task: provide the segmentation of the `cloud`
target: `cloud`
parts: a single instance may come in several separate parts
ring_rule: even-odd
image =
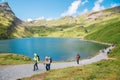
[[[26,20],[29,22],[34,20],[30,18],[29,18]]]
[[[43,16],[40,17],[34,20],[42,20],[46,18]]]
[[[36,20],[43,20],[43,19],[48,21],[53,20],[56,18],[48,17],[50,18],[46,18],[43,16],[40,17],[35,19],[29,18],[26,20],[28,22]]]
[[[95,11],[97,11],[105,9],[105,7],[100,5],[103,1],[104,0],[97,0],[94,4],[94,6],[92,10]]]
[[[81,2],[81,0],[77,0],[73,2],[72,2],[67,11],[61,14],[61,16],[70,16],[77,13],[77,10]]]
[[[115,7],[119,5],[115,3],[110,5],[112,6],[110,7]]]
[[[35,20],[42,20],[46,18],[43,16],[40,17],[35,19],[29,18],[26,20],[29,22]]]
[[[88,4],[88,0],[83,1],[85,2],[81,2],[82,5],[86,4],[87,2]]]

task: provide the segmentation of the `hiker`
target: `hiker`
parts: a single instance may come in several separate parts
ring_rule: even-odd
[[[114,44],[110,45],[113,47],[116,45]]]
[[[107,53],[108,55],[110,52],[110,50],[108,50]]]
[[[50,61],[49,57],[46,56],[45,58],[45,62],[44,63],[47,71],[50,70]]]
[[[107,50],[107,54],[109,54],[111,50],[110,48]]]
[[[34,63],[34,71],[37,70],[38,70],[38,56],[35,52],[34,55],[34,59],[33,57]]]
[[[50,66],[51,66],[52,60],[52,59],[53,58],[49,57],[50,62]]]
[[[105,50],[103,48],[102,53],[105,53]]]
[[[79,64],[80,56],[78,53],[76,57],[77,63],[78,64]]]

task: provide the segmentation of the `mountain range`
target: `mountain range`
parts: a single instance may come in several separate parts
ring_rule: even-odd
[[[77,16],[78,17],[66,16],[56,20],[52,20],[48,21],[43,19],[44,20],[36,20],[28,22],[25,22],[16,17],[14,13],[11,9],[7,2],[3,2],[5,3],[0,3],[0,39],[20,38],[29,37],[60,37],[73,38],[77,38],[92,39],[100,41],[109,40],[106,42],[112,42],[116,43],[116,39],[118,44],[118,42],[120,34],[120,6],[119,6],[112,8],[107,9],[100,11],[94,12],[90,12]]]

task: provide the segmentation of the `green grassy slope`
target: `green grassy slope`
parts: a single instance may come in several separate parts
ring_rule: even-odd
[[[20,38],[33,37],[31,32],[26,29],[25,28],[25,27],[18,26],[14,28],[14,30],[11,35],[12,35],[12,38]]]
[[[1,53],[0,56],[0,65],[7,65],[11,64],[9,65],[14,64],[23,64],[27,63],[27,64],[32,62],[30,58],[26,56],[15,54],[9,54],[11,53],[5,54]]]
[[[101,28],[97,28],[90,33],[86,36],[84,37],[87,39],[91,39],[99,41],[107,42],[112,43],[120,43],[120,36],[119,38],[120,34],[120,17],[119,19],[120,15],[120,14],[115,14],[117,15],[111,16],[110,15],[109,19],[107,18],[102,21],[97,23],[98,24],[91,25],[88,27],[93,27],[98,26]]]
[[[84,23],[87,23],[87,24],[86,27],[89,32],[84,38],[87,39],[91,40],[95,40],[104,42],[113,43],[120,43],[120,36],[119,38],[120,34],[120,17],[119,19],[120,15],[120,7],[117,7],[109,9],[102,11],[100,11],[102,12],[98,14],[97,17],[96,16],[97,20],[93,21],[92,20],[90,21],[89,20]],[[100,14],[100,16],[98,16],[98,15]],[[93,12],[92,14],[94,15]],[[89,23],[88,23],[86,22],[90,22]]]

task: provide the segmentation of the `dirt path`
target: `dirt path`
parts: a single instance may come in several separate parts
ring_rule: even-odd
[[[46,67],[42,64],[37,65],[39,66],[39,70],[37,71],[33,71],[33,64],[25,64],[21,65],[17,65],[9,66],[2,67],[4,66],[0,67],[0,80],[15,80],[19,78],[31,76],[34,74],[42,73],[46,71],[45,68]],[[96,62],[104,59],[108,59],[107,52],[108,50],[113,48],[115,47],[110,47],[106,49],[104,53],[100,52],[99,53],[99,54],[94,57],[90,59],[81,60],[79,65],[77,64],[75,63],[77,62],[70,62],[56,63],[52,63],[51,65],[51,69],[56,69],[69,67],[74,66],[80,66],[90,64],[94,62]]]

